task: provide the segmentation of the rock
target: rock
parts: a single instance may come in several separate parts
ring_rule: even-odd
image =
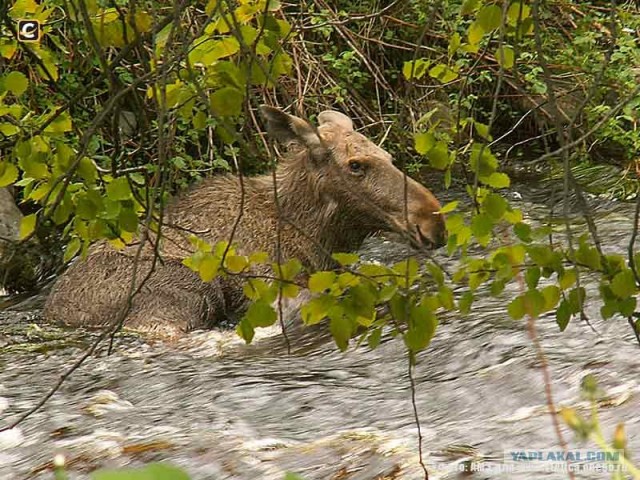
[[[19,240],[19,228],[22,215],[15,203],[13,196],[7,188],[0,188],[0,265],[9,242]],[[3,278],[0,276],[0,295],[3,291]]]
[[[0,255],[7,240],[14,241],[19,239],[19,228],[22,215],[16,205],[12,195],[6,188],[0,188]]]

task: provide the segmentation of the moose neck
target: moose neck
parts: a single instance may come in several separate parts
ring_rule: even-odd
[[[298,246],[298,256],[303,255],[311,267],[318,269],[329,267],[334,263],[326,253],[355,251],[360,247],[365,238],[373,232],[361,225],[355,212],[351,211],[348,204],[342,204],[323,193],[323,184],[332,180],[312,169],[306,151],[298,154],[297,158],[286,161],[279,166],[277,171],[278,197],[280,211],[284,221],[300,233],[299,237],[303,244]]]

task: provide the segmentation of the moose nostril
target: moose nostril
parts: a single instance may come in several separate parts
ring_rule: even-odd
[[[419,225],[415,224],[415,228],[417,232],[417,236],[420,243],[424,246],[430,247],[431,248],[435,248],[435,242],[430,238],[423,233]]]
[[[439,248],[446,245],[447,241],[447,233],[446,228],[443,226],[437,230],[435,244],[436,248]]]
[[[418,234],[418,238],[422,244],[435,249],[442,247],[446,245],[447,237],[445,228],[438,228],[434,229],[432,234],[428,236],[424,234],[420,226],[416,224],[415,227]]]

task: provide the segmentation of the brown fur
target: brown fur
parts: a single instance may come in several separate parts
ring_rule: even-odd
[[[328,268],[333,264],[327,253],[355,251],[367,236],[380,231],[404,232],[415,246],[435,247],[444,244],[445,230],[440,205],[431,192],[395,168],[389,154],[355,131],[349,118],[337,112],[324,112],[319,115],[320,126],[316,129],[303,120],[269,107],[262,107],[269,133],[284,143],[295,142],[301,147],[277,166],[277,193],[281,216],[281,259],[298,258],[310,270]],[[177,199],[167,210],[168,223],[181,228],[163,227],[162,258],[138,295],[134,298],[124,326],[140,330],[169,334],[199,328],[209,328],[236,317],[246,303],[236,279],[220,278],[204,284],[196,274],[181,264],[181,260],[192,253],[187,231],[197,232],[200,237],[211,243],[228,239],[240,211],[241,199],[244,204],[234,239],[239,252],[267,251],[274,259],[279,216],[275,201],[273,177],[269,175],[244,179],[244,199],[238,176],[220,175],[205,180],[192,190]],[[126,305],[138,245],[133,244],[118,252],[103,242],[92,248],[87,258],[75,263],[57,281],[47,301],[44,314],[49,319],[73,325],[101,326],[113,321]],[[138,266],[138,283],[150,271],[153,258],[151,247],[144,247]],[[405,210],[405,180],[407,205]]]

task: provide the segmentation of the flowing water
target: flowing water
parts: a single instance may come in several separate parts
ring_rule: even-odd
[[[317,330],[290,332],[293,353],[288,354],[281,336],[273,329],[247,347],[231,332],[198,332],[173,343],[150,342],[130,334],[121,336],[111,357],[103,354],[86,362],[40,410],[14,430],[0,433],[0,479],[53,478],[51,459],[57,453],[64,453],[72,479],[84,479],[97,467],[136,466],[155,461],[168,461],[187,470],[193,479],[283,479],[286,471],[296,472],[306,480],[351,479],[356,480],[425,478],[418,462],[417,431],[413,413],[407,361],[401,340],[387,337],[374,352],[363,346],[341,354],[326,335]],[[559,449],[546,404],[542,374],[524,321],[511,321],[506,312],[507,301],[520,291],[516,284],[508,287],[500,300],[481,293],[469,316],[445,315],[430,347],[419,356],[415,374],[416,403],[422,427],[423,451],[431,478],[510,479],[569,478],[558,472],[506,473],[492,470],[479,473],[455,473],[454,468],[474,459],[496,468],[502,464],[504,451]],[[553,380],[553,393],[556,404],[576,407],[587,415],[589,406],[580,395],[580,380],[589,373],[595,374],[606,398],[600,405],[600,421],[608,439],[619,421],[625,422],[631,454],[640,462],[640,388],[638,376],[639,347],[625,319],[601,320],[598,303],[590,300],[585,310],[593,326],[574,318],[563,334],[550,314],[536,321]],[[0,313],[0,425],[5,425],[36,403],[95,338],[96,333],[37,324],[40,297]],[[626,251],[633,219],[633,205],[595,200],[592,204],[606,250]],[[540,218],[548,209],[549,191],[531,191],[521,185],[522,199],[513,200],[531,219]],[[364,256],[388,262],[403,254],[404,248],[388,241],[368,244]],[[572,448],[596,448],[592,443],[579,443],[567,428],[562,429]],[[597,293],[595,279],[583,279],[590,294]],[[611,478],[607,473],[590,473],[577,478]],[[574,215],[576,229],[584,228],[578,214]],[[440,262],[451,262],[439,252]]]

